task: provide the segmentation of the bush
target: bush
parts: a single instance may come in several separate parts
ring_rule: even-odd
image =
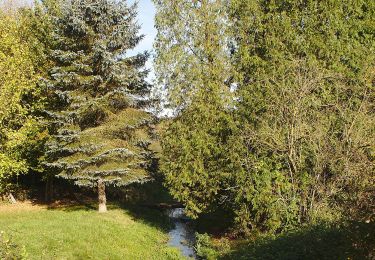
[[[197,256],[203,259],[213,260],[214,259],[218,259],[221,254],[224,253],[230,249],[230,244],[229,244],[227,239],[222,239],[218,242],[220,243],[215,244],[209,235],[205,233],[203,234],[196,233],[196,244],[195,248],[196,250]]]
[[[28,259],[26,251],[24,247],[20,247],[11,241],[11,238],[2,231],[0,233],[0,259],[7,260],[19,260]]]

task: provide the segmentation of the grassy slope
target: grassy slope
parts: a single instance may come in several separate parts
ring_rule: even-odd
[[[132,212],[119,208],[113,208],[106,214],[99,214],[95,210],[85,207],[72,207],[50,210],[42,207],[25,204],[15,206],[9,205],[0,205],[0,229],[11,235],[14,242],[20,245],[24,245],[28,254],[31,259],[182,259],[177,250],[166,245],[168,239],[165,227],[159,223],[151,223],[146,220],[138,219]],[[153,214],[155,218],[160,218],[157,211],[141,212],[149,220]]]

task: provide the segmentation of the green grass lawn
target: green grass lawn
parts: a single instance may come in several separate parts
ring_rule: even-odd
[[[112,206],[108,213],[100,214],[90,207],[62,207],[55,209],[27,204],[17,205],[0,205],[0,229],[10,235],[14,243],[24,246],[30,259],[143,259],[183,259],[177,249],[168,247],[167,222],[158,211],[145,209],[136,212]]]

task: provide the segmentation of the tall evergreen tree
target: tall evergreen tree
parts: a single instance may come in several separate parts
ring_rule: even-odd
[[[144,80],[148,72],[143,68],[149,53],[142,53],[135,56],[129,56],[128,51],[134,48],[144,37],[138,33],[140,28],[136,21],[136,5],[128,6],[125,1],[107,0],[67,0],[62,2],[59,14],[54,17],[56,29],[55,34],[57,43],[52,54],[57,65],[50,72],[49,88],[50,92],[50,115],[53,140],[49,143],[48,152],[49,166],[58,171],[61,177],[74,180],[77,185],[94,187],[98,188],[100,212],[106,212],[106,202],[105,185],[117,186],[146,181],[150,178],[147,170],[151,153],[148,148],[150,142],[148,125],[152,119],[151,115],[144,110],[151,85]]]
[[[161,163],[161,168],[166,177],[166,183],[174,197],[185,204],[188,213],[194,217],[215,205],[225,202],[227,190],[230,180],[230,173],[233,169],[228,142],[231,136],[234,126],[231,115],[232,96],[230,90],[230,65],[228,48],[228,40],[226,36],[227,21],[224,2],[220,0],[214,1],[180,1],[164,0],[155,2],[157,8],[156,25],[158,32],[156,43],[156,73],[160,84],[164,87],[168,97],[168,102],[174,112],[175,116],[168,125],[162,140],[163,156]]]

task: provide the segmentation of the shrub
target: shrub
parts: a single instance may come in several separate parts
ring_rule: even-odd
[[[4,233],[6,232],[1,231],[0,234],[0,259],[7,260],[19,260],[28,259],[26,251],[24,247],[21,247],[12,242],[11,237],[6,234]]]
[[[203,259],[209,259],[207,260],[213,259],[217,259],[219,256],[220,250],[213,244],[210,236],[206,233],[202,234],[196,233],[196,244],[195,248],[196,250],[197,256]]]

